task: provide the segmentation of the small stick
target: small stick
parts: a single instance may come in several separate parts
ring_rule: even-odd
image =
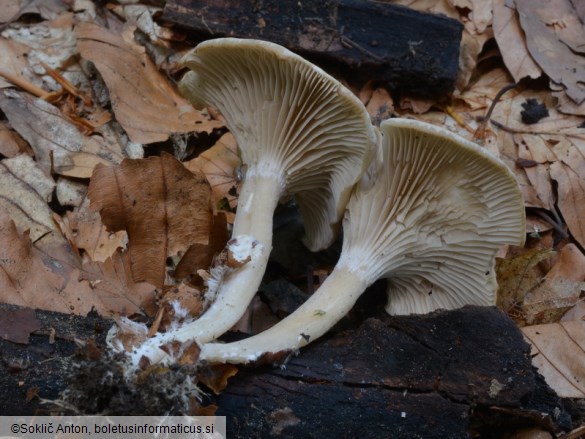
[[[481,122],[476,131],[474,136],[474,140],[483,142],[484,138],[485,127],[487,122],[490,118],[496,105],[502,97],[504,93],[517,87],[518,83],[512,83],[502,88],[496,95],[492,102],[488,111],[485,116],[481,120]]]
[[[38,97],[43,98],[50,95],[50,93],[43,89],[33,84],[22,78],[7,72],[0,70],[0,76],[16,86]]]

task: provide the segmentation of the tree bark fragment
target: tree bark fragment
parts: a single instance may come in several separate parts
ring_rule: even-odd
[[[253,0],[171,0],[166,3],[163,15],[165,21],[179,26],[197,40],[224,37],[252,38],[272,41],[297,52],[335,74],[340,74],[346,79],[381,81],[397,94],[433,99],[445,96],[453,89],[458,69],[459,46],[462,34],[462,25],[456,20],[440,15],[422,13],[400,6],[376,1],[342,0],[327,1],[315,0],[268,0],[260,2]]]

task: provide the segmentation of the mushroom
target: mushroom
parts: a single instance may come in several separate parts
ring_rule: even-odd
[[[377,134],[362,103],[337,80],[299,56],[276,44],[261,41],[224,38],[203,42],[184,57],[183,62],[190,70],[179,83],[179,90],[196,106],[209,105],[219,110],[237,141],[246,170],[240,194],[232,235],[232,245],[240,247],[238,259],[244,265],[230,271],[219,280],[217,291],[210,306],[199,319],[181,328],[149,340],[133,356],[146,355],[155,362],[165,354],[154,346],[174,340],[182,342],[194,340],[200,343],[215,339],[231,328],[241,317],[257,291],[265,270],[272,245],[272,221],[275,208],[282,197],[294,195],[305,224],[305,244],[313,251],[324,249],[332,243],[339,228],[352,188],[365,172],[377,150]]]
[[[343,222],[344,234],[340,259],[331,274],[312,297],[293,313],[266,331],[238,342],[203,344],[199,359],[211,362],[244,363],[257,360],[263,353],[297,350],[321,336],[347,313],[367,287],[379,278],[386,278],[388,283],[388,301],[385,310],[391,314],[427,313],[440,308],[453,309],[468,304],[495,305],[497,284],[494,269],[496,251],[504,244],[522,245],[525,235],[524,204],[514,176],[502,162],[478,146],[444,129],[420,122],[404,119],[390,119],[381,124],[383,161],[376,178],[369,187],[358,186],[350,199]]]

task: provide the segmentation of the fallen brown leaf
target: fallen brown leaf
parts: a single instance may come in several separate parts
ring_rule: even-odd
[[[85,314],[93,308],[102,315],[129,315],[145,312],[149,315],[153,315],[156,311],[155,298],[156,287],[146,282],[135,282],[132,275],[130,261],[128,255],[117,251],[112,257],[103,262],[92,262],[83,265],[81,269],[73,272],[63,292],[65,296],[71,297],[75,308],[71,310],[78,314]]]
[[[56,230],[52,217],[53,213],[47,204],[50,199],[55,185],[54,181],[45,174],[31,157],[26,155],[21,155],[13,158],[0,161],[0,205],[7,210],[21,232],[29,230],[31,239],[35,241],[48,233]]]
[[[573,6],[569,0],[515,0],[515,5],[519,15],[522,28],[526,36],[526,41],[529,52],[537,63],[556,84],[563,84],[566,88],[566,93],[575,103],[579,104],[585,101],[585,86],[582,73],[585,69],[585,57],[579,52],[585,39],[585,32],[575,13]]]
[[[508,6],[506,0],[494,0],[493,5],[494,9],[493,26],[494,35],[506,66],[509,72],[517,82],[526,77],[537,79],[542,73],[540,67],[536,64],[528,51],[526,44],[525,36],[520,26],[519,20],[514,7]]]
[[[582,290],[585,290],[585,257],[574,244],[567,244],[560,250],[552,268],[544,277],[537,287],[526,294],[522,306],[526,321],[530,325],[557,322],[563,314],[578,302]]]
[[[91,137],[85,136],[54,106],[40,99],[35,99],[29,95],[11,90],[0,92],[0,107],[6,115],[14,129],[29,143],[34,151],[36,160],[47,175],[54,173],[81,178],[88,178],[98,163],[118,163],[122,158],[122,152],[118,145],[114,144],[101,143],[98,137]]]
[[[563,322],[550,324],[524,327],[522,331],[532,347],[532,362],[544,377],[547,383],[559,396],[569,398],[585,398],[585,392],[585,340],[585,322]]]
[[[208,244],[194,244],[189,247],[175,268],[174,277],[177,279],[183,279],[189,276],[194,276],[200,270],[207,270],[211,265],[214,257],[224,249],[229,238],[229,234],[227,224],[225,212],[218,212],[218,214],[213,216],[210,231]]]
[[[237,196],[239,192],[240,183],[236,177],[238,170],[242,163],[238,153],[237,145],[235,139],[231,133],[226,133],[210,148],[202,153],[196,158],[186,163],[185,166],[193,172],[203,172],[211,187],[214,209],[219,210],[223,210],[228,207],[235,208],[237,204]],[[224,200],[228,202],[229,206],[221,206]]]
[[[29,145],[15,131],[8,129],[5,123],[0,123],[0,154],[5,157],[10,158],[21,154],[32,155],[34,154]]]
[[[86,199],[86,202],[72,212],[67,212],[62,219],[63,224],[62,231],[75,248],[83,250],[87,257],[88,261],[103,262],[112,256],[117,250],[126,248],[127,240],[127,233],[124,231],[108,232],[101,220],[99,213],[94,211],[89,211],[89,200]]]
[[[69,313],[70,309],[66,299],[60,293],[64,283],[63,279],[45,266],[40,256],[32,244],[28,232],[21,234],[17,230],[15,224],[4,209],[0,208],[0,265],[0,302],[41,309]]]
[[[164,141],[172,134],[192,132],[210,132],[222,124],[209,120],[182,98],[163,75],[158,71],[146,53],[144,47],[111,32],[95,24],[84,23],[77,26],[76,31],[79,51],[82,57],[93,62],[101,74],[109,90],[110,97],[116,118],[123,127],[132,141],[145,144]]]
[[[211,217],[210,206],[210,188],[202,173],[193,174],[171,155],[164,153],[161,157],[154,157],[138,160],[124,160],[119,167],[108,167],[100,165],[95,169],[89,188],[89,197],[91,201],[91,209],[98,210],[104,223],[110,231],[126,230],[129,238],[128,252],[135,281],[147,281],[157,286],[162,286],[165,282],[166,259],[186,250],[193,243],[208,244]]]

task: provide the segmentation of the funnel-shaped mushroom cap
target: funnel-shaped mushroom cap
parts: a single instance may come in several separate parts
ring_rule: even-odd
[[[387,312],[395,314],[424,313],[440,308],[450,309],[469,304],[490,305],[495,303],[496,282],[494,271],[494,256],[501,244],[522,244],[524,239],[524,206],[517,183],[505,165],[476,145],[437,127],[416,121],[393,119],[383,123],[381,127],[383,138],[381,156],[371,181],[356,188],[349,202],[344,223],[344,241],[339,263],[320,288],[296,311],[269,329],[245,340],[226,344],[213,343],[203,344],[199,359],[214,362],[244,363],[258,359],[263,353],[295,350],[315,340],[326,332],[349,311],[366,288],[379,278],[386,277],[389,283]]]
[[[391,314],[426,313],[439,308],[452,309],[468,304],[494,305],[497,286],[494,269],[495,254],[502,244],[523,244],[525,235],[524,203],[513,175],[502,162],[478,146],[444,129],[412,120],[392,119],[384,122],[380,128],[383,135],[383,169],[370,189],[356,191],[348,206],[348,213],[344,221],[344,249],[351,249],[341,263],[349,269],[366,273],[371,282],[382,277],[388,278],[388,303],[386,309]]]
[[[295,195],[305,222],[306,235],[305,242],[311,250],[323,249],[331,243],[343,215],[352,187],[359,179],[371,160],[375,146],[376,136],[365,108],[355,96],[336,80],[317,67],[284,48],[269,42],[226,38],[205,41],[184,57],[183,63],[193,71],[187,73],[179,85],[181,92],[196,106],[209,105],[221,111],[228,127],[237,140],[243,161],[252,175],[273,175],[283,183],[284,194]]]

